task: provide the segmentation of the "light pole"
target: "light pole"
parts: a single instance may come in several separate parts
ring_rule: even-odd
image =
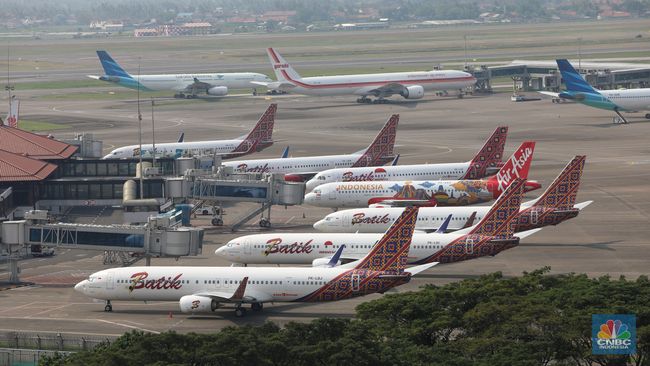
[[[142,148],[142,117],[140,107],[140,59],[139,57],[138,68],[138,73],[137,84],[138,82],[137,91],[137,102],[138,122],[139,134],[138,132],[139,142],[139,162],[140,188],[139,190],[141,199],[144,199],[143,174],[143,165],[142,167],[143,162],[142,157],[143,153]]]

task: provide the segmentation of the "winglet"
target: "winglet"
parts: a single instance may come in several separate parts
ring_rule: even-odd
[[[282,153],[280,157],[281,158],[283,159],[288,157],[289,155],[290,146],[287,146]]]
[[[364,150],[359,158],[351,167],[381,166],[394,159],[393,152],[399,118],[399,114],[393,114],[384,125],[371,144]]]
[[[244,277],[242,281],[240,283],[238,287],[230,299],[231,300],[240,300],[243,298],[249,277]]]
[[[434,232],[437,233],[444,233],[446,232],[451,219],[453,215],[451,214],[448,215],[448,216],[438,229]]]
[[[418,212],[418,207],[406,207],[400,216],[386,232],[378,242],[364,258],[356,262],[354,269],[362,269],[380,271],[390,271],[396,273],[402,273],[407,262],[409,249],[415,228]]]
[[[399,157],[400,159],[400,154],[397,154],[391,163],[391,166],[396,166],[398,165]]]
[[[336,266],[338,263],[342,254],[343,250],[345,247],[345,245],[340,245],[336,252],[331,258],[327,265],[327,267],[336,267]]]
[[[482,147],[470,162],[468,169],[462,179],[479,179],[487,176],[487,168],[494,168],[500,165],[502,160],[505,143],[507,138],[508,128],[507,126],[498,126],[494,131],[491,136],[487,139]]]
[[[181,132],[178,138],[177,142],[180,143],[184,142],[184,132]]]
[[[478,211],[473,211],[472,213],[464,225],[461,229],[465,229],[470,227],[474,225],[474,222],[476,218],[477,212]]]

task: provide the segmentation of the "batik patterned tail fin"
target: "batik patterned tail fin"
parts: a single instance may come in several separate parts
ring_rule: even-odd
[[[497,167],[502,161],[503,153],[507,136],[508,128],[507,126],[498,126],[491,136],[487,139],[483,146],[471,161],[466,173],[461,179],[479,179],[485,177],[487,174],[487,169],[490,167]]]
[[[472,234],[498,237],[503,238],[512,237],[517,223],[517,215],[520,209],[521,199],[524,190],[525,180],[517,178],[508,187],[499,197],[493,205],[490,210],[483,218],[469,233]]]
[[[393,151],[395,142],[397,128],[399,120],[399,115],[394,113],[386,123],[370,145],[365,149],[359,159],[354,163],[352,167],[380,166],[385,164],[394,159],[394,155]]]
[[[580,155],[574,157],[565,167],[562,171],[549,186],[546,190],[535,202],[533,206],[553,207],[557,209],[564,210],[573,209],[576,200],[582,174],[586,159],[586,155]]]

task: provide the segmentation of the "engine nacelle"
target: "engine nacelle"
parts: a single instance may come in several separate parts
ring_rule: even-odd
[[[407,86],[404,91],[403,90],[400,94],[401,96],[407,99],[419,99],[423,98],[424,94],[424,89],[422,86],[418,85],[414,85],[412,86]]]
[[[208,89],[207,92],[208,95],[219,96],[223,96],[227,95],[228,91],[228,88],[225,86],[216,86]]]
[[[312,267],[319,268],[328,268],[329,266],[330,258],[317,258],[312,261]],[[336,266],[342,265],[340,260],[336,263]]]
[[[184,313],[208,313],[212,312],[219,307],[219,303],[214,299],[208,297],[191,295],[182,296],[179,302],[180,310]]]

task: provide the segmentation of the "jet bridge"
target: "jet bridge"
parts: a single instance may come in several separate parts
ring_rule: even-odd
[[[26,220],[2,222],[2,231],[1,244],[10,255],[11,282],[18,282],[18,271],[17,262],[20,252],[32,245],[39,245],[45,247],[93,250],[101,251],[105,253],[116,252],[129,253],[131,257],[140,258],[146,258],[148,265],[150,257],[166,257],[195,256],[201,254],[203,241],[203,229],[180,226],[182,211],[178,210],[167,214],[151,217],[145,225],[97,225],[62,223],[50,223],[46,211],[31,211],[26,216]]]

